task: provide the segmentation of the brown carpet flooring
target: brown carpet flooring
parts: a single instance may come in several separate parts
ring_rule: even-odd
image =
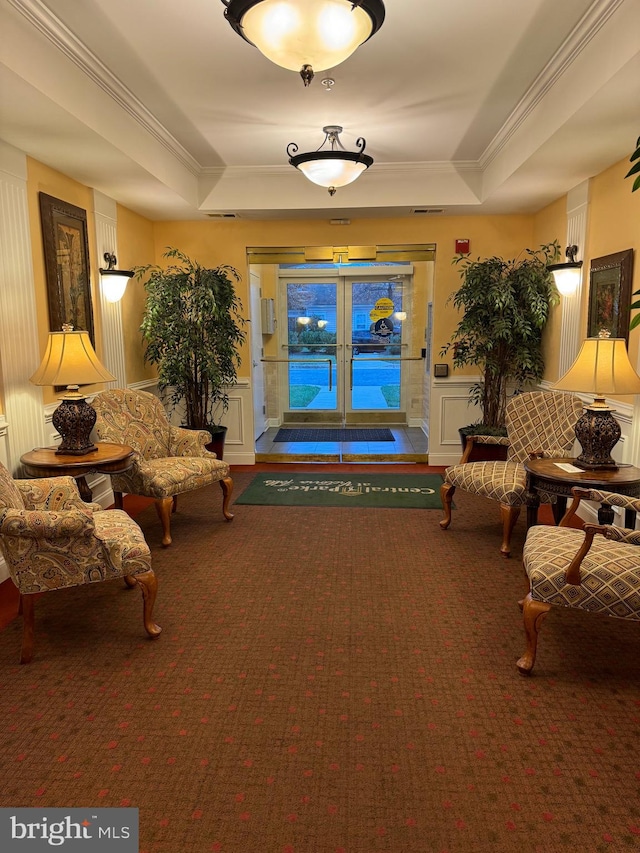
[[[161,549],[159,524],[152,507],[137,516],[152,549],[160,589],[156,616],[165,631],[157,641],[147,640],[142,628],[140,595],[116,582],[43,596],[37,603],[36,657],[31,665],[19,667],[19,619],[0,632],[0,806],[139,806],[141,853],[532,853],[640,850],[640,638],[636,624],[565,611],[552,613],[544,625],[536,670],[529,680],[519,676],[514,665],[525,644],[517,602],[523,590],[520,560],[525,521],[518,522],[511,561],[499,557],[500,525],[496,506],[458,491],[451,530],[439,530],[440,511],[238,506],[233,524],[222,521],[220,489],[213,487],[183,498],[173,524],[174,546]],[[235,476],[238,492],[250,482],[251,473]]]

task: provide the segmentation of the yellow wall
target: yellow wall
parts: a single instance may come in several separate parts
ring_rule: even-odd
[[[122,321],[124,332],[125,367],[128,384],[136,383],[155,376],[156,372],[154,367],[144,363],[142,355],[142,337],[139,330],[143,315],[146,295],[142,278],[136,276],[129,281],[121,305]],[[122,206],[117,205],[117,223],[118,267],[122,269],[131,269],[155,263],[155,252],[152,222]]]
[[[623,178],[629,167],[629,161],[623,160],[594,178],[591,183],[587,254],[584,259],[586,271],[592,259],[629,249],[634,249],[634,271],[632,283],[632,293],[640,288],[640,258],[638,254],[640,250],[640,191],[631,192],[632,180]],[[640,334],[637,329],[630,334],[629,353],[633,365],[637,363]],[[586,291],[582,309],[582,324],[586,331],[588,312],[588,297]]]
[[[457,323],[458,313],[445,301],[459,285],[459,272],[450,262],[455,255],[455,238],[469,238],[472,257],[498,254],[507,257],[515,257],[525,248],[531,247],[533,220],[531,216],[482,216],[448,217],[438,216],[428,219],[420,218],[370,219],[353,220],[349,226],[333,226],[323,220],[285,221],[165,222],[153,223],[157,260],[160,264],[165,247],[177,247],[204,265],[229,264],[239,270],[243,279],[237,290],[246,311],[249,303],[246,249],[251,246],[310,246],[343,245],[437,244],[434,292],[434,356],[449,339]],[[249,365],[248,342],[242,355],[242,365]]]
[[[91,189],[31,158],[27,158],[27,195],[31,237],[38,333],[40,346],[40,355],[44,354],[49,331],[60,331],[50,328],[48,308],[48,301],[44,262],[44,255],[38,193],[42,192],[84,209],[87,213],[87,224],[91,294],[94,324],[98,355],[100,358],[101,319],[96,308],[98,304],[96,286],[99,264],[96,257],[95,232],[95,225],[93,213],[93,193]],[[56,400],[56,395],[53,388],[43,387],[43,397],[45,404]]]
[[[557,238],[563,252],[566,241],[566,197],[562,197],[534,216],[446,216],[353,220],[349,226],[333,226],[324,220],[257,221],[249,220],[152,222],[118,205],[118,266],[125,269],[152,263],[166,264],[163,254],[167,247],[177,247],[204,265],[231,264],[243,275],[237,290],[247,316],[249,311],[247,247],[274,246],[436,244],[434,291],[433,356],[440,361],[439,350],[450,338],[460,317],[447,300],[459,285],[459,269],[452,265],[455,238],[469,238],[472,259],[496,255],[514,259],[526,248],[535,248]],[[28,162],[28,196],[40,348],[43,353],[49,325],[38,195],[42,191],[87,210],[92,297],[98,354],[101,340],[97,292],[97,271],[100,264],[96,256],[92,190],[30,158]],[[583,254],[586,272],[591,258],[640,246],[640,192],[631,194],[631,182],[623,180],[629,163],[624,160],[592,179],[588,245]],[[143,282],[134,278],[129,284],[122,303],[127,378],[132,384],[154,376],[154,369],[144,364],[139,329],[145,297]],[[556,380],[562,306],[554,309],[546,335],[546,380]],[[630,352],[635,364],[640,336],[637,331],[631,335]],[[242,353],[243,372],[249,373],[249,337]],[[633,291],[640,289],[640,262],[635,263]],[[586,330],[588,286],[584,288],[583,321]],[[46,403],[56,399],[52,389],[43,389]],[[415,311],[420,314],[426,307],[420,304]]]
[[[539,212],[534,218],[534,240],[532,248],[537,248],[542,245],[551,243],[556,239],[560,246],[560,255],[558,262],[565,261],[566,236],[567,230],[566,197],[565,195]],[[560,352],[562,312],[562,297],[560,302],[551,309],[549,321],[543,333],[543,348],[545,356],[545,364],[544,379],[554,383],[558,378],[558,367]]]

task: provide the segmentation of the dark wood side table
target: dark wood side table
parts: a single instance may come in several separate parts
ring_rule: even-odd
[[[129,446],[103,442],[98,442],[96,451],[81,456],[56,453],[56,447],[37,448],[22,455],[20,460],[29,475],[35,477],[46,477],[68,475],[75,478],[82,498],[85,502],[92,502],[92,493],[86,481],[86,475],[92,473],[123,473],[131,467],[134,450]]]
[[[540,502],[540,493],[556,495],[556,503],[552,504],[553,518],[558,525],[566,510],[567,498],[571,496],[571,487],[591,488],[613,492],[640,499],[640,468],[629,465],[620,467],[616,470],[604,470],[600,471],[588,470],[566,471],[558,465],[569,465],[575,467],[573,458],[536,458],[525,461],[524,466],[527,473],[527,529],[537,523],[538,510]],[[598,520],[600,524],[613,524],[614,512],[610,505],[602,504],[598,512]],[[625,509],[625,527],[635,528],[635,511]]]

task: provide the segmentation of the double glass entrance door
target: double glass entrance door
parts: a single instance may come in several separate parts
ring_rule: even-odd
[[[403,266],[403,272],[381,275],[379,268],[369,275],[320,277],[316,275],[289,276],[281,280],[281,305],[286,306],[286,318],[281,315],[284,384],[283,416],[285,421],[364,423],[369,422],[406,423],[405,364],[412,358],[409,352],[411,316],[411,272]]]

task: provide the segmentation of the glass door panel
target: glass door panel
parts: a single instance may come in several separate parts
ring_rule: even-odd
[[[288,408],[290,412],[303,411],[338,411],[340,392],[336,362],[337,346],[337,282],[287,282],[286,289],[287,321],[287,343],[288,361],[287,366]]]
[[[411,318],[411,274],[379,275],[377,269],[371,276],[339,276],[334,279],[305,277],[283,279],[281,292],[286,306],[286,332],[283,311],[279,327],[282,357],[278,358],[283,391],[282,412],[284,421],[327,422],[406,422],[405,387],[406,366],[402,356],[408,355]]]

